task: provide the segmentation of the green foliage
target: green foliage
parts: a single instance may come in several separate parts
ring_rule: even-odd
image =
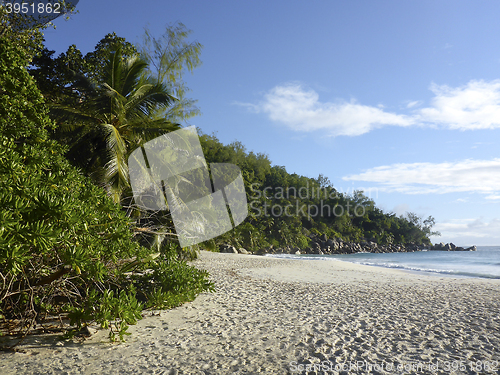
[[[94,50],[83,56],[81,52],[76,45],[69,46],[66,52],[62,53],[57,57],[52,56],[56,53],[42,46],[39,47],[37,53],[33,58],[30,64],[29,72],[35,79],[39,88],[47,103],[72,104],[78,104],[84,92],[74,90],[74,86],[79,84],[82,75],[93,81],[100,82],[104,80],[105,74],[106,62],[111,54],[120,48],[124,58],[130,58],[136,56],[138,53],[135,47],[123,38],[119,37],[114,33],[110,33],[98,42]]]
[[[88,299],[87,306],[93,306],[90,308],[77,308],[71,309],[68,315],[70,319],[71,325],[76,325],[76,330],[70,331],[70,335],[81,328],[87,321],[95,321],[104,329],[109,329],[109,336],[112,341],[116,341],[116,335],[118,335],[121,341],[125,341],[123,336],[129,335],[128,326],[136,324],[138,320],[142,319],[142,304],[137,301],[135,288],[131,286],[128,291],[122,290],[116,294],[113,290],[107,289],[98,294],[95,290],[88,291]]]
[[[339,193],[328,179],[322,175],[315,179],[288,173],[284,166],[273,166],[266,155],[247,152],[242,144],[237,141],[225,146],[214,136],[200,134],[200,140],[207,163],[233,163],[241,168],[247,194],[249,216],[242,224],[214,240],[210,247],[224,243],[254,251],[271,246],[307,248],[310,244],[309,234],[358,242],[368,240],[383,244],[410,242],[420,244],[429,242],[428,236],[437,234],[431,230],[435,220],[431,217],[424,220],[413,214],[409,214],[406,218],[383,212],[375,206],[375,202],[361,191],[354,191],[350,194]]]
[[[191,72],[201,64],[200,55],[203,46],[197,41],[189,42],[188,38],[192,31],[187,29],[182,23],[177,23],[172,25],[167,25],[164,34],[159,37],[154,37],[148,29],[146,29],[143,41],[138,47],[142,57],[148,64],[147,76],[166,85],[167,89],[177,100],[173,105],[166,109],[160,109],[156,115],[165,118],[174,123],[179,123],[201,113],[196,106],[196,101],[192,99],[187,98],[186,94],[190,91],[183,80],[183,76],[186,71]]]
[[[86,75],[87,77],[96,82],[106,81],[106,77],[108,74],[106,65],[109,60],[109,56],[119,49],[123,59],[129,59],[137,56],[138,52],[135,46],[125,40],[125,38],[119,37],[114,32],[108,34],[96,44],[94,51],[88,52],[83,59],[83,66],[76,70],[75,72]],[[73,44],[67,51],[74,50],[79,52]],[[61,55],[62,58],[65,55]]]
[[[17,35],[4,34],[0,40],[0,317],[19,322],[12,331],[25,334],[31,331],[36,321],[41,322],[46,315],[68,315],[78,327],[93,319],[110,330],[111,339],[117,335],[123,340],[128,325],[140,318],[141,307],[148,305],[148,295],[134,288],[135,280],[126,271],[148,275],[147,268],[153,269],[154,278],[145,277],[142,282],[168,295],[178,303],[192,299],[196,294],[211,289],[206,273],[189,267],[184,263],[161,263],[154,249],[147,249],[134,240],[132,223],[122,210],[109,199],[103,190],[89,182],[78,170],[71,166],[64,156],[65,150],[60,144],[49,138],[47,130],[54,126],[48,116],[43,98],[26,69],[32,50],[24,47],[32,39]]]
[[[151,273],[145,273],[133,277],[134,283],[139,291],[141,296],[146,302],[146,307],[157,309],[172,308],[180,305],[184,302],[193,300],[199,293],[207,291],[214,291],[214,286],[208,279],[208,271],[200,270],[181,261],[168,262],[166,259],[162,259],[150,265]]]
[[[128,156],[135,148],[160,135],[179,128],[179,126],[164,118],[154,117],[157,109],[168,108],[175,100],[168,92],[166,86],[143,76],[148,64],[137,56],[126,57],[120,45],[116,50],[111,50],[102,63],[102,80],[94,81],[83,75],[73,84],[72,89],[79,93],[78,102],[74,102],[73,98],[63,103],[55,103],[51,105],[53,115],[59,123],[59,131],[68,132],[65,140],[70,146],[69,157],[93,175],[97,181],[105,186],[116,203],[120,202],[122,192],[129,187],[127,162]]]
[[[160,135],[179,128],[178,122],[197,113],[193,108],[194,101],[186,99],[184,95],[187,89],[181,79],[184,67],[191,70],[199,64],[198,56],[201,47],[198,43],[188,44],[184,40],[189,33],[181,26],[167,28],[166,45],[162,47],[162,42],[153,38],[146,32],[145,46],[163,48],[161,57],[148,55],[149,48],[144,47],[142,58],[134,46],[114,33],[106,35],[96,46],[95,50],[83,56],[74,44],[66,52],[53,59],[53,51],[44,50],[35,58],[30,71],[50,104],[51,116],[59,124],[53,138],[69,146],[67,157],[76,165],[81,168],[99,184],[105,186],[116,202],[120,202],[123,192],[129,188],[127,162],[128,156],[135,148]]]

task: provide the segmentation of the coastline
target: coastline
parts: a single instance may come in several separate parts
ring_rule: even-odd
[[[427,276],[431,276],[435,275],[456,278],[500,279],[500,268],[497,260],[500,255],[500,247],[494,246],[490,249],[479,247],[477,251],[458,252],[450,251],[422,251],[390,253],[378,253],[362,252],[350,254],[326,254],[322,255],[314,254],[265,254],[265,256],[271,257],[304,260],[327,261],[340,261],[363,265],[393,269]]]
[[[203,251],[193,265],[208,270],[216,284],[216,293],[202,294],[194,301],[172,310],[159,312],[156,316],[148,316],[129,329],[132,334],[125,343],[109,344],[106,331],[100,331],[82,344],[71,342],[55,342],[52,335],[30,337],[21,347],[27,353],[1,353],[0,370],[2,374],[72,373],[169,374],[276,374],[329,373],[367,373],[396,374],[398,365],[417,366],[412,373],[427,374],[437,373],[429,364],[439,364],[441,373],[471,373],[480,364],[500,362],[500,280],[493,280],[419,275],[394,269],[359,265],[341,261],[328,262],[282,259],[252,255],[211,253]],[[476,371],[482,373],[498,373],[500,363],[491,371]],[[463,365],[467,371],[453,370]]]
[[[353,242],[345,241],[339,238],[329,238],[325,235],[319,236],[315,233],[308,236],[311,241],[311,247],[305,248],[301,248],[289,246],[276,248],[271,246],[267,248],[262,248],[255,252],[256,255],[277,254],[293,254],[297,255],[306,254],[322,255],[349,254],[364,252],[365,253],[400,253],[424,251],[443,251],[462,252],[477,251],[477,245],[463,248],[452,243],[437,243],[433,245],[431,243],[423,244],[408,243],[404,244],[380,244],[371,241]],[[228,244],[223,244],[218,247],[221,253],[236,253],[248,254],[247,250],[242,248],[238,249]]]

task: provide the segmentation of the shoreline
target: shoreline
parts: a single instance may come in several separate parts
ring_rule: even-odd
[[[339,262],[343,266],[332,267],[328,264],[322,264],[318,267],[308,266],[312,269],[324,269],[331,268],[335,270],[339,269],[371,274],[368,278],[371,280],[371,276],[379,275],[399,275],[403,278],[407,275],[416,277],[418,281],[428,278],[430,282],[432,279],[449,280],[477,280],[477,282],[491,282],[500,284],[500,278],[494,277],[469,276],[467,275],[435,272],[431,271],[424,271],[395,267],[388,267],[380,265],[369,265],[341,259],[337,258],[330,258],[324,259],[320,256],[316,257],[306,258],[312,254],[301,254],[305,257],[286,257],[292,254],[266,254],[258,257],[263,257],[273,259],[284,259],[292,261],[305,262],[310,262],[311,266],[315,262],[321,263],[323,261]],[[356,278],[355,274],[350,276]],[[314,282],[319,282],[316,278]],[[331,281],[325,282],[330,284]]]
[[[462,360],[468,366],[478,366],[479,362],[493,364],[500,362],[500,280],[457,278],[437,276],[431,278],[394,269],[361,265],[345,262],[323,262],[283,259],[250,255],[211,253],[203,251],[193,265],[208,270],[216,284],[216,293],[204,293],[192,302],[171,310],[159,312],[154,317],[146,311],[147,316],[129,329],[132,334],[125,343],[109,344],[106,331],[101,330],[81,344],[70,342],[55,342],[53,335],[30,337],[21,347],[28,353],[1,353],[0,370],[1,374],[76,373],[226,374],[297,374],[310,373],[321,373],[319,365],[329,373],[367,373],[396,374],[397,365],[421,365],[414,373],[436,374],[431,365],[437,363],[441,366],[459,364]],[[354,371],[352,367],[364,362],[366,367]],[[443,366],[440,372],[455,374],[468,372],[446,371]],[[343,371],[342,366],[351,366],[351,370]]]
[[[487,274],[470,273],[466,274],[459,271],[453,271],[447,272],[444,270],[440,271],[422,270],[413,269],[402,266],[398,267],[398,266],[391,267],[377,264],[365,264],[350,260],[345,260],[338,257],[329,257],[333,254],[316,255],[318,254],[289,254],[277,253],[275,254],[264,254],[261,256],[278,259],[300,260],[323,261],[333,261],[344,262],[352,264],[356,264],[364,266],[382,268],[390,270],[397,270],[406,273],[431,277],[439,277],[463,279],[499,280],[500,280],[500,276]],[[367,252],[361,252],[355,254],[372,254]],[[344,256],[348,254],[340,254]]]

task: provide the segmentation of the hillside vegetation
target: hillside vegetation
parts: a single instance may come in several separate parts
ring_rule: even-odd
[[[276,248],[295,247],[303,250],[311,245],[311,237],[322,236],[354,242],[371,241],[381,245],[400,244],[430,245],[429,236],[437,233],[431,231],[435,221],[431,216],[424,220],[414,213],[408,213],[404,216],[384,212],[376,206],[375,202],[360,191],[354,191],[349,194],[339,192],[324,175],[313,178],[288,173],[284,166],[274,166],[266,155],[247,151],[240,141],[224,146],[215,136],[201,135],[201,143],[208,163],[233,163],[241,168],[247,194],[249,215],[243,224],[205,245],[213,248],[224,243],[244,248],[253,252],[272,246]]]

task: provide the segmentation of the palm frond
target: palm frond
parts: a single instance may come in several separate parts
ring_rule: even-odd
[[[123,85],[121,88],[121,91],[124,96],[129,96],[132,92],[136,90],[137,85],[144,70],[147,69],[147,63],[143,60],[137,56],[127,60],[124,64]]]
[[[129,186],[127,158],[130,153],[129,147],[135,148],[156,137],[179,129],[180,125],[156,115],[167,110],[178,101],[169,91],[167,85],[148,78],[145,74],[148,69],[148,63],[138,56],[124,59],[120,48],[110,54],[107,62],[104,67],[104,77],[102,82],[93,82],[86,77],[79,77],[75,80],[74,87],[78,99],[72,98],[73,103],[57,104],[51,107],[60,120],[61,129],[71,132],[69,143],[71,148],[70,152],[94,173],[94,177],[98,178],[115,199],[125,187]],[[101,141],[96,142],[88,140],[100,135]],[[86,155],[83,149],[88,149],[90,155]],[[79,158],[77,153],[85,156]],[[99,144],[94,148],[93,143]]]
[[[126,160],[127,147],[124,140],[117,129],[111,124],[102,125],[108,132],[106,139],[108,154],[108,161],[105,166],[106,174],[106,178],[110,180],[117,178],[123,183],[128,184],[128,168]]]
[[[145,83],[136,89],[136,91],[128,98],[127,107],[127,111],[133,114],[139,114],[144,116],[149,115],[156,109],[167,108],[177,101],[175,97],[169,94],[165,85],[156,83],[157,84]]]

